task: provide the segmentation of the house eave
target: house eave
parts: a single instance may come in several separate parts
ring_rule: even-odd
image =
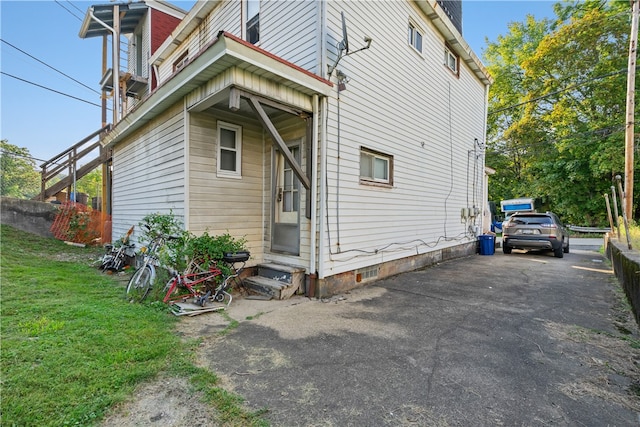
[[[220,2],[220,0],[202,0],[197,2],[170,35],[150,58],[149,63],[158,65],[170,56],[178,47],[198,26],[206,17]]]
[[[106,147],[113,146],[191,92],[219,74],[232,67],[240,68],[310,96],[314,95],[329,96],[333,86],[331,82],[243,41],[228,33],[220,32],[217,38],[184,67],[164,82],[137,105],[135,109],[114,126],[113,130],[104,136],[100,142]]]
[[[436,0],[414,0],[418,6],[427,16],[436,28],[443,36],[449,46],[472,71],[474,74],[484,85],[489,86],[493,84],[493,79],[484,65],[451,22]]]

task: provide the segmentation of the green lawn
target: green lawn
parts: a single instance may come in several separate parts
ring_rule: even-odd
[[[36,426],[95,425],[113,405],[128,399],[137,384],[154,378],[161,372],[190,378],[195,389],[203,391],[220,413],[221,421],[227,425],[266,425],[256,414],[248,413],[241,408],[242,400],[217,388],[215,375],[192,365],[194,343],[182,342],[174,332],[175,322],[180,320],[171,315],[162,303],[130,304],[123,297],[123,284],[114,277],[101,274],[89,261],[100,255],[101,249],[72,247],[53,239],[46,239],[2,225],[0,229],[1,331],[1,425]]]

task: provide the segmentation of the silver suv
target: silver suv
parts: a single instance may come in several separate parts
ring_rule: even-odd
[[[564,253],[569,253],[569,236],[568,231],[556,215],[552,212],[540,213],[526,212],[528,213],[519,213],[515,212],[503,226],[502,242],[503,252],[509,255],[513,249],[530,249],[549,250],[553,251],[555,257],[562,258]]]

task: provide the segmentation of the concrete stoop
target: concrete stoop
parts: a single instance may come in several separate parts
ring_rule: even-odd
[[[264,263],[257,266],[258,275],[248,277],[243,280],[243,286],[248,290],[264,296],[279,300],[288,299],[300,289],[304,289],[305,269],[298,267],[281,264],[269,263]]]

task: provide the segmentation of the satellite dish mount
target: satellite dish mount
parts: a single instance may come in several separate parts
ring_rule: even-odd
[[[344,57],[369,48],[371,44],[372,40],[369,36],[365,36],[364,40],[367,45],[355,51],[351,52],[349,50],[349,44],[348,37],[345,14],[341,11],[342,33],[342,39],[337,45],[339,52],[336,61],[333,65],[328,65],[329,78],[333,72],[336,68],[340,60]]]

